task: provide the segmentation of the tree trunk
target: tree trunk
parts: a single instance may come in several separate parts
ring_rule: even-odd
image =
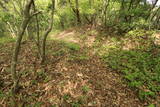
[[[71,1],[71,0],[68,0],[70,6],[76,17],[77,26],[79,24],[81,24],[81,21],[79,9],[79,4],[78,0],[75,0],[75,5],[74,7]]]
[[[48,35],[51,31],[53,26],[53,19],[55,7],[55,0],[52,0],[52,13],[51,14],[50,25],[46,31],[43,36],[42,47],[42,58],[41,63],[43,64],[45,62],[46,56],[46,40]]]
[[[108,1],[104,0],[104,10],[103,14],[104,18],[103,21],[104,19],[104,24],[106,27],[107,21],[107,9],[110,3],[110,0],[106,0]]]
[[[40,38],[40,30],[39,25],[38,14],[35,15],[36,19],[35,17],[36,23],[36,31],[37,37],[37,41],[35,40],[38,50],[38,55],[39,59],[42,59],[41,51]],[[33,1],[33,6],[35,14],[37,12],[36,7],[34,2]]]
[[[152,6],[149,10],[149,16],[148,14],[147,19],[149,19],[151,15],[152,11],[155,7],[158,1],[159,0],[155,0],[155,1]]]
[[[76,7],[76,11],[77,21],[78,26],[80,23],[81,25],[81,21],[79,9],[79,1],[77,0],[75,0]]]
[[[12,58],[11,69],[12,76],[13,80],[13,84],[12,93],[14,94],[16,93],[18,89],[18,85],[19,81],[18,76],[16,72],[16,70],[18,59],[19,51],[20,53],[21,42],[25,31],[30,19],[30,14],[29,14],[32,2],[33,2],[33,0],[29,0],[27,4],[25,5],[24,12],[24,16],[20,29],[18,33],[17,40],[15,46],[15,47]]]
[[[128,12],[129,10],[130,12],[130,8],[131,9],[133,4],[133,0],[131,0],[129,4]]]

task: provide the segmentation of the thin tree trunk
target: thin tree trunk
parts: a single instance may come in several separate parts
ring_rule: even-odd
[[[37,33],[36,31],[37,35],[37,41],[35,40],[38,50],[38,54],[40,59],[42,59],[41,51],[40,40],[40,35],[39,31],[40,33],[39,26],[38,14],[36,14],[35,18],[36,16],[36,25],[37,31],[36,29]],[[33,4],[34,12],[38,11],[36,9],[36,7],[34,1]]]
[[[133,0],[131,0],[129,6],[128,10],[129,12],[133,4]]]
[[[20,52],[21,42],[25,31],[30,19],[30,14],[29,14],[31,7],[31,3],[32,5],[33,0],[29,0],[27,4],[25,5],[24,12],[24,18],[21,25],[20,30],[18,33],[17,42],[16,40],[15,48],[13,53],[11,67],[11,71],[12,75],[13,83],[12,93],[15,94],[17,92],[18,88],[19,79],[18,78],[18,74],[16,73],[16,69],[17,65],[19,52]]]
[[[157,16],[157,15],[160,10],[160,6],[155,13],[154,13],[150,19],[150,21],[153,21],[154,17]]]
[[[70,6],[73,12],[75,13],[76,19],[77,24],[81,24],[81,21],[79,9],[79,4],[78,0],[75,0],[75,5],[77,6],[73,6],[71,0],[68,0]]]
[[[153,5],[149,10],[149,16],[148,14],[147,19],[149,19],[151,15],[152,10],[154,9],[158,1],[159,0],[156,0]]]
[[[77,21],[78,26],[80,23],[81,25],[81,21],[79,9],[79,1],[77,0],[75,0],[76,7],[76,11]]]
[[[12,38],[15,38],[16,36],[16,34],[11,25],[8,21],[7,23],[9,28],[9,30],[12,36]]]
[[[107,21],[107,9],[109,5],[110,1],[110,0],[105,1],[107,0],[105,0],[104,3],[104,23],[106,27]]]
[[[50,25],[46,31],[43,36],[42,47],[42,59],[41,63],[43,64],[46,58],[46,40],[48,35],[51,31],[53,26],[53,21],[55,6],[55,0],[52,0],[52,10],[50,22]]]
[[[125,0],[122,0],[121,6],[119,12],[119,20],[121,17],[121,11],[124,11],[124,8]]]

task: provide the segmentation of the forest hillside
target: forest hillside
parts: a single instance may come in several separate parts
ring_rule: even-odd
[[[160,5],[159,7],[160,0],[0,0],[0,107],[160,107]]]

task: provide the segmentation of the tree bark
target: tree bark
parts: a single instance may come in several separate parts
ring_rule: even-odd
[[[80,23],[81,25],[81,21],[79,9],[79,1],[77,0],[75,0],[76,7],[76,11],[77,21],[78,26]]]
[[[105,27],[107,23],[107,9],[110,4],[110,0],[106,0],[108,1],[104,0],[104,13],[103,11],[104,19],[104,23]]]
[[[158,12],[160,12],[160,6],[155,13],[151,16],[150,21],[155,21],[153,20],[154,18],[154,17],[158,15]]]
[[[132,0],[131,0],[129,4],[128,12],[129,10],[130,12],[130,10],[132,7],[134,1]]]
[[[40,37],[40,30],[39,25],[38,14],[35,15],[36,19],[35,17],[36,23],[36,31],[37,37],[37,41],[35,40],[38,50],[38,53],[39,59],[42,59],[41,52]],[[34,2],[33,1],[33,6],[35,14],[37,12],[36,7]]]
[[[149,19],[151,15],[152,10],[154,9],[158,1],[159,0],[155,0],[155,1],[152,6],[149,10],[149,16],[148,14],[147,19]]]
[[[15,46],[14,52],[13,53],[11,67],[11,71],[12,75],[13,83],[12,93],[14,94],[16,93],[18,89],[18,85],[19,81],[18,74],[16,73],[16,69],[17,65],[19,52],[20,52],[21,42],[25,31],[30,19],[30,13],[31,5],[33,1],[34,0],[29,0],[27,4],[25,5],[24,12],[24,16],[20,29],[18,33],[17,40]]]
[[[55,6],[55,0],[52,0],[52,10],[50,22],[50,25],[46,31],[43,36],[42,47],[42,58],[41,63],[43,64],[45,62],[46,56],[46,40],[48,35],[51,31],[53,26],[53,21]]]
[[[70,6],[76,17],[76,20],[77,24],[81,24],[81,21],[79,9],[79,4],[78,0],[75,0],[75,6],[73,6],[71,0],[68,0]]]

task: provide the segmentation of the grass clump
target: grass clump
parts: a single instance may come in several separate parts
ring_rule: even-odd
[[[84,61],[89,60],[89,56],[85,55],[71,55],[69,59],[71,61]]]
[[[2,99],[6,96],[5,95],[1,89],[0,91],[0,99]]]
[[[85,84],[82,88],[82,90],[84,93],[88,93],[90,90],[91,89],[87,86]]]
[[[5,36],[4,37],[0,37],[0,44],[2,44],[10,42],[14,42],[15,40],[16,39],[11,37]]]
[[[73,51],[77,51],[80,50],[80,45],[75,43],[65,43],[65,46],[71,50]]]

